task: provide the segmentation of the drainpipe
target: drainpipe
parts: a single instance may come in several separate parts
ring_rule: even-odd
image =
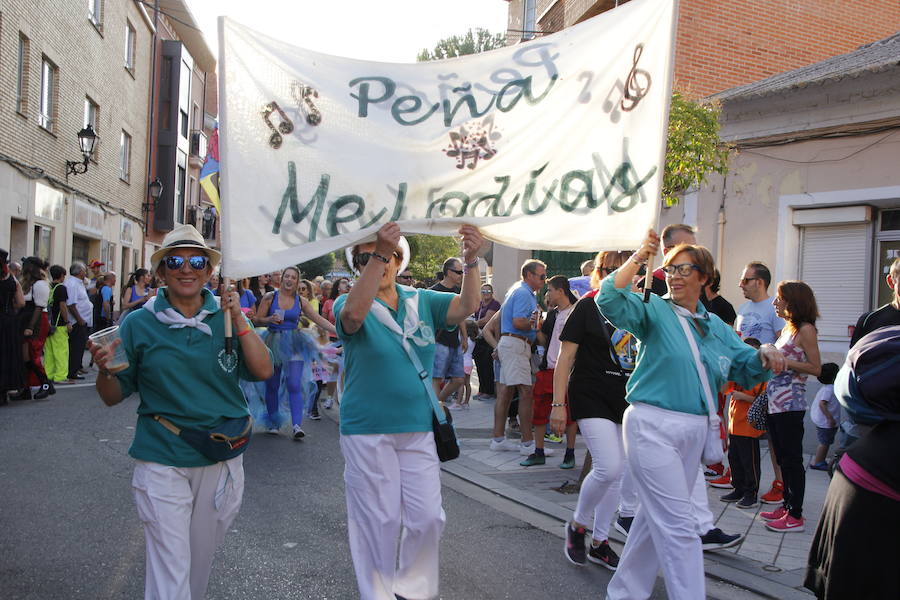
[[[151,55],[151,79],[149,129],[148,136],[147,181],[143,182],[145,197],[148,201],[152,201],[149,197],[149,187],[150,177],[154,163],[154,141],[156,106],[155,106],[157,82],[157,60],[159,13],[159,0],[155,0],[154,5],[152,46]],[[144,247],[142,254],[146,254],[146,239],[150,229],[151,210],[146,210],[144,229]],[[152,208],[155,219],[155,204]],[[144,263],[148,258],[144,256]]]
[[[725,207],[727,183],[727,173],[723,177],[722,193],[717,222],[718,228],[717,261],[720,272],[724,271],[724,250],[725,244],[724,240],[725,226],[727,222],[726,217]]]

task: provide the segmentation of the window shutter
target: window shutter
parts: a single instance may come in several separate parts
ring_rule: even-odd
[[[848,326],[854,325],[861,314],[867,311],[867,275],[869,270],[867,246],[868,223],[831,226],[808,226],[803,228],[800,257],[800,278],[810,286],[815,294],[820,314],[817,324],[819,338],[828,341],[849,341]]]

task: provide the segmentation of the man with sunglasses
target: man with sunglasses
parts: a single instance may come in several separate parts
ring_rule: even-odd
[[[524,456],[530,456],[535,450],[532,428],[533,406],[531,356],[538,326],[536,320],[537,304],[535,293],[544,286],[546,278],[546,264],[539,260],[529,259],[522,265],[520,282],[511,286],[506,295],[500,311],[501,335],[497,348],[500,365],[500,383],[504,385],[495,405],[493,438],[489,448],[495,451],[517,451]],[[505,427],[509,406],[516,389],[519,394],[519,416],[522,439],[520,443],[505,438]],[[544,455],[552,455],[552,450],[546,449]]]
[[[771,275],[769,269],[761,262],[751,262],[743,270],[739,286],[744,296],[748,301],[739,307],[735,325],[735,329],[742,338],[752,337],[758,340],[763,344],[772,344],[780,337],[780,333],[785,324],[784,320],[777,316],[775,310],[768,293],[768,288],[771,282]]]
[[[409,286],[413,286],[414,279],[411,273],[408,269],[406,269],[396,275],[396,282],[401,285]]]
[[[464,383],[463,355],[467,348],[468,340],[466,326],[463,320],[455,330],[451,330],[444,328],[438,329],[435,333],[435,356],[432,373],[432,382],[440,402],[445,403]],[[459,294],[464,273],[460,260],[452,256],[444,261],[441,272],[442,279],[431,287],[432,290]]]

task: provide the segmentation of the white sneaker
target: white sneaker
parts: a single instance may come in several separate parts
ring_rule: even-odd
[[[534,453],[536,447],[533,441],[530,444],[519,443],[518,448],[520,455],[525,456],[529,456]],[[554,450],[544,447],[544,456],[553,456]]]
[[[274,427],[267,429],[266,433],[272,435],[279,435],[279,429]]]
[[[328,409],[332,408],[333,404],[333,399],[329,396],[324,399],[323,404],[323,408]]]
[[[301,428],[299,425],[293,425],[293,439],[295,440],[299,440],[305,437],[305,433]]]
[[[448,406],[448,410],[457,411],[457,410],[461,410],[465,408],[467,408],[468,407],[463,405],[457,404],[452,404]]]
[[[518,442],[507,438],[504,438],[502,441],[492,440],[490,444],[490,450],[495,451],[514,451],[518,450],[519,446]]]

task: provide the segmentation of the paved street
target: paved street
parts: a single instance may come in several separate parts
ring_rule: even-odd
[[[4,599],[141,598],[143,578],[143,536],[130,493],[131,460],[126,454],[133,431],[135,398],[111,409],[103,407],[90,387],[63,388],[48,401],[17,403],[0,409],[0,451],[4,457],[0,471],[0,588]],[[340,599],[357,597],[348,551],[337,426],[331,418],[306,424],[309,436],[303,444],[258,434],[244,458],[247,480],[243,508],[216,560],[209,591],[209,599],[264,598]],[[564,591],[572,598],[595,598],[604,589],[611,573],[593,565],[579,570],[566,562],[561,553],[560,522],[445,474],[445,508],[449,519],[442,547],[441,597],[448,599],[543,599]],[[757,597],[723,583],[709,582],[710,597],[737,600]],[[661,582],[654,598],[666,598]]]
[[[131,460],[126,453],[132,436],[136,399],[112,409],[104,408],[90,388],[62,389],[48,401],[16,404],[0,409],[0,450],[4,458],[0,472],[0,531],[0,588],[5,599],[96,598],[138,598],[143,594],[143,536],[130,493]],[[337,425],[328,418],[307,425],[308,441],[301,443],[257,434],[245,458],[247,482],[243,508],[216,561],[209,592],[210,599],[251,598],[351,599],[357,595],[348,550],[341,474],[343,465],[337,442]],[[599,568],[574,569],[562,558],[560,539],[536,527],[449,489],[444,492],[448,523],[443,545],[442,598],[545,598],[545,591],[567,589],[579,597],[595,596],[608,580],[608,572]]]

